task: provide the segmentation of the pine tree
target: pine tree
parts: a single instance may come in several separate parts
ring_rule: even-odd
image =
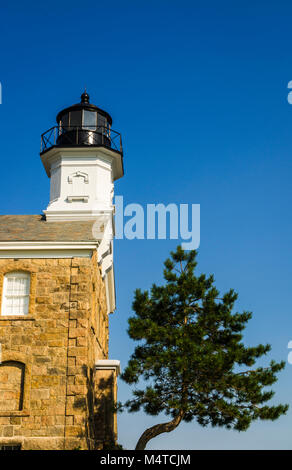
[[[129,319],[129,336],[134,340],[139,341],[122,376],[123,380],[129,384],[137,384],[140,379],[146,381],[145,389],[134,389],[132,398],[122,405],[132,413],[143,409],[147,414],[154,415],[164,412],[172,418],[169,422],[155,425],[144,431],[136,445],[137,450],[145,449],[148,442],[159,434],[172,431],[183,421],[189,422],[195,418],[202,427],[210,424],[240,431],[246,431],[254,419],[275,420],[287,412],[288,405],[270,406],[264,404],[274,396],[274,391],[264,389],[277,381],[276,374],[285,367],[285,362],[277,363],[271,360],[269,368],[254,367],[256,360],[270,351],[270,345],[260,345],[253,347],[245,347],[242,341],[242,332],[253,314],[249,312],[233,313],[233,307],[238,296],[232,289],[220,297],[212,276],[194,274],[196,266],[196,251],[186,252],[179,246],[175,252],[171,252],[171,259],[166,259],[164,272],[165,284],[161,286],[153,285],[149,293],[136,289],[133,305],[135,315]]]

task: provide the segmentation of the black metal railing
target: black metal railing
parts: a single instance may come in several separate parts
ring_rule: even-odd
[[[64,126],[55,126],[50,129],[41,135],[41,146],[40,153],[43,153],[55,146],[104,146],[118,151],[122,153],[122,143],[121,134],[107,127],[101,126],[88,126],[84,127],[76,126],[72,126],[68,127]]]

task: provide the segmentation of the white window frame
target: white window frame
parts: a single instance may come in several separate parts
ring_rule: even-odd
[[[29,311],[30,282],[30,274],[25,272],[20,271],[16,271],[7,273],[4,277],[2,297],[1,316],[23,316],[28,315]],[[23,279],[25,280],[25,286],[24,293],[17,289],[15,293],[11,292],[8,293],[8,280],[13,278],[16,285],[18,280]],[[11,308],[12,311],[8,312],[8,303],[9,299],[14,299],[18,301],[17,303],[21,304],[21,307],[16,305]]]

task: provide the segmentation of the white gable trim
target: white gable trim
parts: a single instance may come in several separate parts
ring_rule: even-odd
[[[6,250],[0,249],[0,259],[15,258],[27,259],[29,258],[33,259],[34,258],[44,259],[51,258],[64,258],[85,257],[90,258],[92,255],[92,249],[76,249],[72,250],[68,249],[22,249]]]
[[[98,243],[78,242],[61,243],[59,242],[0,242],[0,259],[3,258],[61,258],[84,257],[92,257],[92,251],[98,247]]]

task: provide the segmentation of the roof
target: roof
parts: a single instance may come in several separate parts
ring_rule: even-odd
[[[72,242],[76,241],[83,242],[97,242],[93,235],[92,229],[95,221],[68,221],[46,222],[44,215],[0,215],[0,242],[26,241],[27,242],[39,241],[58,242]]]

